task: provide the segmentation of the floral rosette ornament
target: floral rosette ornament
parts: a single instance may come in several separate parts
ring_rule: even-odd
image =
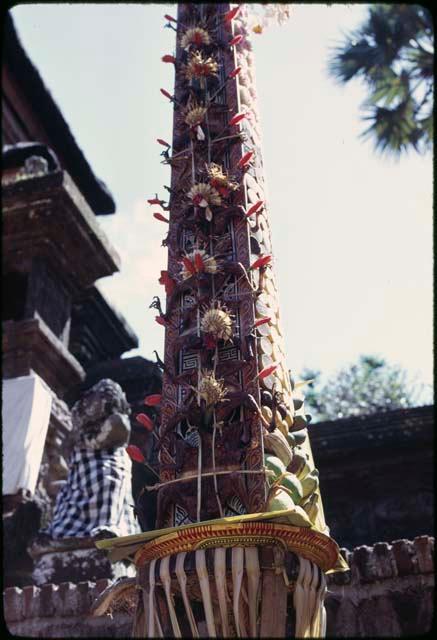
[[[191,131],[196,135],[197,139],[201,141],[205,140],[205,135],[201,127],[204,120],[207,112],[207,108],[198,104],[197,102],[193,102],[190,106],[185,109],[184,116],[184,122],[189,126]]]
[[[233,333],[233,323],[232,318],[227,308],[219,302],[203,308],[203,313],[200,324],[201,331],[206,335],[206,340],[207,348],[211,347],[214,348],[219,340],[223,340],[225,342],[232,341]]]
[[[210,222],[213,217],[211,206],[221,206],[221,196],[217,190],[209,184],[205,183],[197,183],[190,189],[187,195],[189,199],[195,207],[200,207],[205,209],[205,218]]]
[[[181,276],[184,281],[194,275],[201,273],[206,273],[215,274],[218,268],[217,261],[213,256],[209,256],[205,251],[196,249],[182,258],[182,267]]]
[[[197,47],[210,45],[211,39],[209,33],[203,28],[196,26],[187,29],[181,38],[181,48],[186,51],[187,51],[193,46]]]
[[[239,184],[229,178],[223,171],[221,166],[211,162],[207,168],[207,172],[210,186],[214,188],[218,192],[221,197],[228,197],[231,192],[235,191],[239,188]]]
[[[213,407],[224,399],[226,395],[226,388],[223,379],[217,379],[213,373],[208,371],[201,371],[199,378],[198,387],[197,389],[199,400],[204,402],[207,408]]]
[[[206,88],[206,78],[218,75],[218,63],[212,56],[206,57],[199,51],[190,52],[190,56],[185,68],[185,76],[190,81],[199,80],[202,88]]]

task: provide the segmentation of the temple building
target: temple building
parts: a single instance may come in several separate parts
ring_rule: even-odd
[[[98,222],[98,216],[115,214],[115,202],[106,185],[96,176],[49,91],[19,41],[11,16],[7,14],[4,26],[2,78],[3,82],[2,109],[3,157],[2,194],[3,205],[2,285],[3,455],[3,520],[5,535],[4,554],[5,586],[32,584],[33,563],[26,551],[28,541],[50,516],[58,492],[67,475],[67,461],[72,438],[71,406],[81,392],[101,378],[115,378],[126,388],[129,401],[138,404],[145,393],[160,388],[160,372],[154,364],[140,357],[120,359],[124,353],[138,346],[138,338],[123,316],[106,299],[95,285],[98,280],[120,270],[120,258]]]

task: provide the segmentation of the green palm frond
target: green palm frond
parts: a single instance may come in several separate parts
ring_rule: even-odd
[[[386,69],[375,77],[373,89],[365,104],[375,105],[381,102],[383,106],[389,107],[394,103],[398,103],[406,100],[410,94],[410,79],[408,74],[403,70],[399,75],[390,69]]]
[[[426,149],[432,148],[433,140],[433,112],[431,114],[419,120],[418,123],[420,127],[423,132],[423,142]]]
[[[408,100],[400,103],[396,108],[375,107],[369,110],[369,114],[363,119],[371,122],[370,126],[360,135],[364,139],[373,138],[375,145],[375,149],[379,152],[398,156],[412,146],[416,149],[422,133],[418,128],[414,118],[414,105]]]
[[[434,54],[422,48],[410,49],[406,54],[407,59],[411,65],[411,74],[425,80],[432,80],[434,75]]]
[[[353,78],[361,76],[364,77],[373,69],[377,63],[378,54],[374,47],[364,38],[357,42],[353,41],[348,41],[346,45],[335,49],[328,63],[329,73],[341,82],[346,83]]]
[[[411,148],[420,151],[428,149],[432,145],[433,122],[432,112],[434,61],[433,27],[431,14],[421,5],[392,4],[377,4],[370,7],[367,19],[359,28],[345,37],[344,43],[333,51],[328,62],[328,72],[335,79],[345,84],[354,78],[361,78],[368,85],[368,96],[363,105],[365,112],[363,119],[370,124],[362,134],[363,139],[373,138],[377,151],[398,155]]]

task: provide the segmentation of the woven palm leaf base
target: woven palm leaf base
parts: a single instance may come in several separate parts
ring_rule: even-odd
[[[266,522],[230,525],[198,525],[160,537],[145,544],[138,550],[135,557],[138,587],[142,592],[134,624],[134,637],[323,637],[325,624],[323,601],[326,589],[324,571],[332,568],[338,556],[338,547],[331,539],[313,530]]]

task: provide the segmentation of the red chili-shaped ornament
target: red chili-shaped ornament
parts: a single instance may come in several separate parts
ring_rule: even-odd
[[[261,256],[248,268],[251,269],[251,270],[264,267],[271,262],[273,256],[269,255],[265,255],[267,256]]]
[[[254,151],[250,151],[245,154],[242,157],[238,162],[237,165],[240,169],[246,167],[254,154]]]
[[[232,126],[237,124],[247,117],[245,113],[240,113],[234,115],[229,122],[229,126]]]
[[[263,379],[267,377],[273,373],[276,369],[278,365],[276,363],[265,368],[260,371],[257,377],[260,379]]]
[[[156,406],[160,404],[162,399],[162,395],[160,394],[153,394],[145,397],[144,402],[146,406],[152,407]]]
[[[242,41],[243,37],[243,35],[239,34],[240,35],[237,35],[229,42],[229,46],[234,46],[238,44]]]
[[[141,414],[137,414],[135,418],[137,422],[147,429],[150,433],[154,428],[154,424],[150,417],[143,413],[139,413]]]
[[[131,459],[136,462],[143,463],[145,462],[145,458],[144,456],[138,447],[134,445],[129,445],[126,447],[126,451]]]
[[[224,21],[227,22],[228,22],[235,18],[238,13],[240,9],[240,7],[238,6],[236,7],[235,7],[229,11],[224,15]]]
[[[265,317],[258,319],[254,324],[254,328],[255,328],[267,323],[270,323],[271,319],[271,317]]]
[[[154,212],[153,215],[154,218],[158,220],[166,223],[169,224],[169,220],[159,212]]]
[[[241,71],[241,67],[236,67],[229,75],[228,77],[231,78],[233,78],[237,76]]]
[[[264,201],[260,200],[258,202],[252,205],[249,209],[246,214],[246,217],[249,217],[259,210],[263,204],[263,202]]]

